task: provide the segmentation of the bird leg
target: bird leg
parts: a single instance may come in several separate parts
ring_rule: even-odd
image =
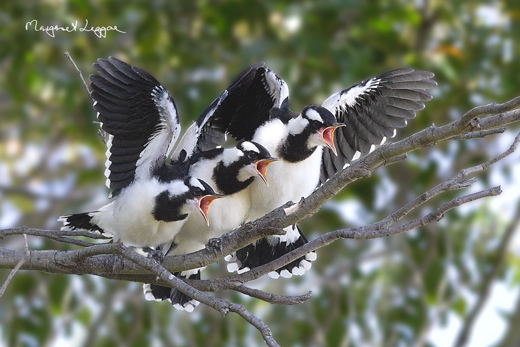
[[[165,255],[160,249],[155,249],[148,247],[143,247],[142,250],[147,253],[147,257],[154,260],[158,263],[160,264],[163,262]]]
[[[212,252],[216,255],[218,255],[218,253],[222,254],[223,253],[223,249],[222,240],[219,238],[213,238],[209,240],[207,246],[206,244],[206,248],[210,251],[214,251]]]

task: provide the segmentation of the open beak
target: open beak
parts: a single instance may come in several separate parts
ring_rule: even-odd
[[[201,214],[204,218],[208,226],[209,226],[209,220],[208,213],[210,205],[214,200],[224,197],[221,195],[207,195],[202,197],[198,200],[198,204],[199,210]]]
[[[269,184],[266,175],[267,166],[271,163],[278,160],[279,159],[273,158],[266,158],[268,159],[263,159],[258,161],[254,163],[254,167],[256,171],[260,176],[266,185],[269,186]]]
[[[332,126],[326,127],[319,130],[319,131],[321,138],[328,147],[333,151],[336,156],[337,152],[334,143],[334,133],[337,128],[345,126],[346,125],[341,123],[337,123]]]

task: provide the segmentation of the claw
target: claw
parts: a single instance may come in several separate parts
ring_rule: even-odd
[[[208,241],[207,247],[211,252],[212,250],[215,255],[218,255],[218,253],[222,254],[223,252],[223,246],[220,238],[213,238]]]
[[[154,260],[159,264],[163,262],[165,255],[161,250],[157,250],[149,248],[146,249],[146,251],[144,247],[143,250],[144,251],[148,253],[147,257]]]

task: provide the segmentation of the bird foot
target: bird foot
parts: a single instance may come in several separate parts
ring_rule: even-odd
[[[223,252],[222,246],[222,242],[220,238],[213,238],[209,240],[207,245],[206,248],[211,251],[216,255],[219,253],[222,254]]]
[[[163,261],[165,257],[165,255],[161,250],[157,250],[150,248],[147,247],[143,248],[143,251],[147,253],[147,257],[154,260],[158,263],[161,264]]]

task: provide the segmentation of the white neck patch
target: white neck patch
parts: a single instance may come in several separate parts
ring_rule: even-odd
[[[239,157],[243,155],[244,153],[235,147],[233,148],[225,149],[223,152],[222,157],[222,161],[225,166],[228,166],[239,159]]]
[[[175,180],[169,183],[168,184],[168,191],[170,192],[171,196],[175,196],[180,195],[189,191],[189,189],[184,183],[182,180]]]
[[[309,123],[308,119],[304,119],[300,114],[299,116],[290,120],[289,120],[288,124],[289,134],[294,135],[302,133],[305,128]]]

